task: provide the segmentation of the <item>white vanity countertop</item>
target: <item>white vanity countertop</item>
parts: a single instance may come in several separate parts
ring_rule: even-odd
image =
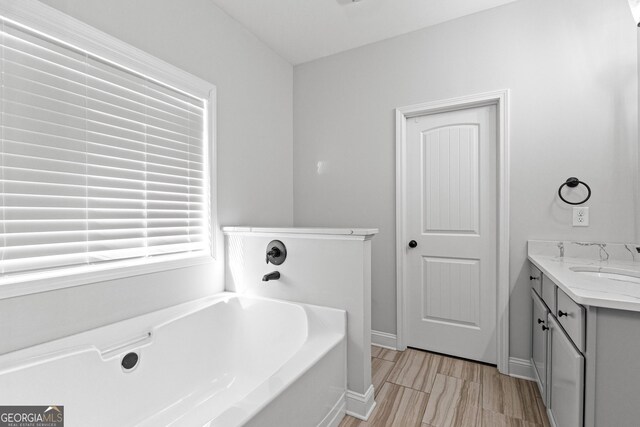
[[[589,267],[595,269],[603,268],[627,271],[640,276],[640,262],[634,254],[629,255],[629,259],[612,257],[605,251],[613,245],[598,244],[599,248],[607,256],[591,257],[587,254],[583,257],[561,256],[532,249],[532,242],[529,242],[529,260],[537,267],[574,301],[582,305],[634,311],[640,312],[640,284],[622,280],[598,277],[572,271],[571,267]],[[630,245],[634,250],[636,245]],[[571,246],[571,242],[566,242]]]

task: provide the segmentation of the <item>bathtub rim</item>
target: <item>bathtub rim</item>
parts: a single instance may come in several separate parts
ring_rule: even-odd
[[[86,352],[112,353],[108,359],[125,355],[130,346],[128,344],[155,329],[176,321],[221,302],[227,302],[235,298],[242,298],[272,302],[312,309],[328,310],[338,314],[342,312],[347,316],[344,310],[328,307],[237,293],[224,291],[215,294],[178,304],[83,331],[6,353],[0,355],[0,375],[44,363],[50,360]],[[122,339],[120,331],[134,321],[149,326],[139,327],[133,332],[126,334],[128,338]],[[97,345],[91,338],[95,335],[105,334]],[[116,352],[110,352],[109,349],[120,345],[121,350]],[[145,345],[138,345],[134,348],[141,348]],[[46,351],[48,347],[54,347],[50,351]]]

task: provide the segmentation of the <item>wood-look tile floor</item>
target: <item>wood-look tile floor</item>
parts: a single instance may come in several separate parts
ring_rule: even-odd
[[[388,426],[401,427],[548,427],[549,423],[536,385],[532,382],[500,374],[495,367],[413,349],[399,352],[372,346],[372,381],[374,386],[377,405],[367,423],[347,415],[339,427],[384,427]]]

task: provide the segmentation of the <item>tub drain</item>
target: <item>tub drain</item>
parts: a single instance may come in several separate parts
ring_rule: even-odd
[[[137,365],[139,358],[138,354],[134,352],[130,352],[124,356],[121,362],[121,367],[122,365],[123,369],[127,371],[132,369]]]

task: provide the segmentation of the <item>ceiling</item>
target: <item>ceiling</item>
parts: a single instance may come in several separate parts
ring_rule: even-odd
[[[392,37],[515,1],[516,0],[363,0],[356,2],[349,0],[211,0],[251,31],[269,46],[294,65]]]

